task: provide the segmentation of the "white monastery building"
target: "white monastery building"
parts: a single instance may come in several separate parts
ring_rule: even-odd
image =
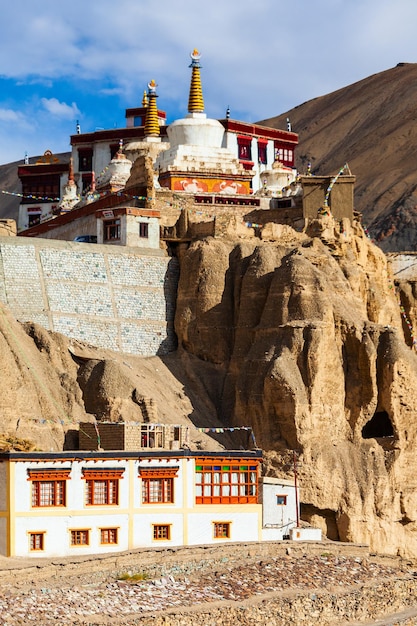
[[[0,555],[17,557],[47,557],[110,553],[145,547],[187,546],[228,542],[246,542],[287,538],[296,520],[294,489],[288,482],[270,478],[263,487],[261,473],[261,450],[208,452],[184,450],[145,450],[140,451],[6,452],[0,453]]]

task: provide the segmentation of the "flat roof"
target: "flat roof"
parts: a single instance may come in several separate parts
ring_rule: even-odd
[[[253,459],[262,460],[262,449],[249,450],[201,451],[193,451],[186,449],[179,450],[156,450],[150,451],[146,450],[128,451],[119,450],[111,451],[81,451],[37,452],[39,451],[27,452],[12,451],[6,452],[0,452],[0,461],[61,461],[108,460],[124,460],[135,459],[139,460],[157,458],[175,459],[184,458],[204,458],[216,460],[225,459],[242,459],[249,460]]]

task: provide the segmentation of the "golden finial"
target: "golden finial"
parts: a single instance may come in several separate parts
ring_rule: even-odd
[[[145,127],[144,131],[145,137],[152,136],[159,136],[160,132],[156,100],[157,96],[156,91],[157,83],[152,79],[148,84],[148,95],[149,101],[146,114]]]
[[[196,47],[190,55],[192,60],[190,66],[192,69],[192,73],[189,97],[188,108],[189,113],[204,113],[204,102],[202,88],[200,70],[201,67],[199,62],[201,57],[201,55]]]

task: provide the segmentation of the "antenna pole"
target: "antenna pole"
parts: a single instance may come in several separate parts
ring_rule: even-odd
[[[297,455],[295,449],[293,452],[294,474],[295,497],[296,507],[296,527],[299,528],[299,511],[298,490],[297,469]]]

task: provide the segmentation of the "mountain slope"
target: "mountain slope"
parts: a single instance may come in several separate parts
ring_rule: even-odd
[[[299,146],[296,153],[296,164],[299,171],[305,172],[310,161],[313,174],[334,174],[347,162],[356,179],[355,198],[355,208],[363,214],[363,222],[378,245],[385,251],[411,250],[417,247],[417,177],[416,173],[417,155],[417,65],[405,63],[328,94],[307,102],[283,114],[259,122],[277,128],[285,128],[287,116],[291,122],[293,131],[299,134]]]

